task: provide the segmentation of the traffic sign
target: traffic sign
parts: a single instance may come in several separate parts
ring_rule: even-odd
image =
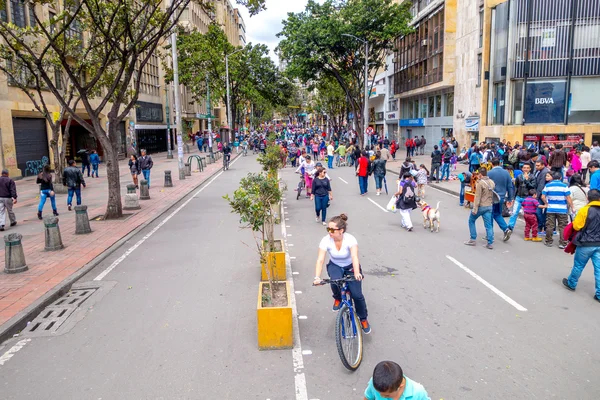
[[[373,135],[374,133],[374,129],[372,127],[368,127],[366,131],[368,135]]]

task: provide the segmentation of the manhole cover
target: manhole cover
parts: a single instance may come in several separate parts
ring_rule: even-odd
[[[23,329],[22,335],[31,336],[41,336],[55,333],[57,330],[75,310],[76,311],[98,288],[90,288],[88,289],[73,289],[65,295],[57,300],[49,306]]]

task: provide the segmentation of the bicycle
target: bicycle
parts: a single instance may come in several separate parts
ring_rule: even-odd
[[[224,154],[223,157],[223,171],[225,171],[229,169],[229,165],[230,161],[229,160],[229,156],[228,154]]]
[[[305,179],[303,174],[300,174],[300,180],[297,187],[297,200],[300,198],[302,191],[306,186]]]
[[[336,162],[336,166],[339,167],[343,166],[347,166],[346,156],[338,156]]]
[[[348,286],[348,282],[355,281],[355,276],[347,276],[338,280],[322,279],[320,285],[333,284],[337,285],[340,289],[342,294],[342,302],[341,307],[336,317],[335,331],[336,337],[336,344],[339,356],[344,367],[351,371],[358,369],[362,361],[363,351],[363,337],[359,319],[355,311]]]
[[[247,146],[244,146],[243,149],[243,156],[247,156]]]

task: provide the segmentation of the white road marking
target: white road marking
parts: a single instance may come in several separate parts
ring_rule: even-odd
[[[293,319],[293,340],[294,346],[292,350],[293,367],[295,375],[294,379],[295,391],[295,400],[308,400],[306,377],[304,371],[303,355],[299,330],[299,324],[297,319]],[[289,289],[291,293],[290,304],[292,308],[293,315],[298,315],[294,285],[294,279],[289,279],[288,281]],[[299,275],[299,272],[292,272],[291,269],[291,256],[290,260],[286,260],[286,270],[293,275]],[[286,237],[286,224],[281,224],[282,237]]]
[[[32,340],[28,338],[29,339],[24,339],[18,342],[1,356],[0,359],[0,366],[4,365],[8,360],[9,360],[20,350],[29,342]]]
[[[288,246],[292,247],[295,245],[293,244],[288,244]]]
[[[310,350],[303,350],[302,353],[304,355],[312,355],[312,351]]]
[[[293,235],[291,234],[287,234],[288,237],[291,237]]]
[[[455,259],[448,255],[446,257],[456,265],[462,269],[493,292],[508,303],[514,307],[518,310],[523,312],[527,311],[527,309],[515,301],[488,282],[477,274]]]
[[[296,291],[293,293],[298,294],[302,294],[302,291]]]
[[[349,183],[340,177],[338,177],[340,180],[346,184],[347,184]]]
[[[299,275],[299,272],[294,272],[291,274],[295,275]]]
[[[293,256],[290,256],[290,257],[291,260],[295,260],[297,258]]]
[[[298,316],[298,319],[305,320],[307,319],[307,316],[300,315],[302,316]]]
[[[286,225],[286,228],[290,228],[292,226]]]
[[[383,211],[387,213],[388,213],[388,210],[387,210],[383,207],[373,200],[369,198],[368,199],[368,200],[378,207]]]
[[[99,281],[104,278],[123,261],[134,251],[153,235],[172,218],[186,206],[198,195],[203,191],[225,172],[221,171],[205,185],[197,191],[187,200],[164,219],[153,229],[135,244],[126,251],[122,256],[117,259],[107,268],[96,277],[93,281]],[[233,165],[239,158],[239,157],[229,164]]]

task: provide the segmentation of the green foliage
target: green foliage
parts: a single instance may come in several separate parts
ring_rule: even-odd
[[[257,159],[262,166],[264,171],[270,174],[275,174],[279,168],[283,168],[282,159],[280,147],[272,142],[274,136],[270,136],[271,143],[269,143],[264,154],[260,154]]]
[[[351,1],[327,0],[320,4],[314,0],[309,0],[305,10],[299,13],[290,13],[283,23],[283,30],[277,35],[282,38],[278,48],[280,56],[288,62],[287,73],[305,82],[313,79],[329,77],[335,79],[350,101],[350,105],[357,118],[361,118],[363,105],[365,44],[343,34],[350,34],[367,41],[369,46],[369,76],[374,76],[385,64],[385,57],[393,48],[394,39],[411,31],[409,24],[412,17],[410,13],[411,2],[404,2],[399,5],[389,0],[355,0]]]

